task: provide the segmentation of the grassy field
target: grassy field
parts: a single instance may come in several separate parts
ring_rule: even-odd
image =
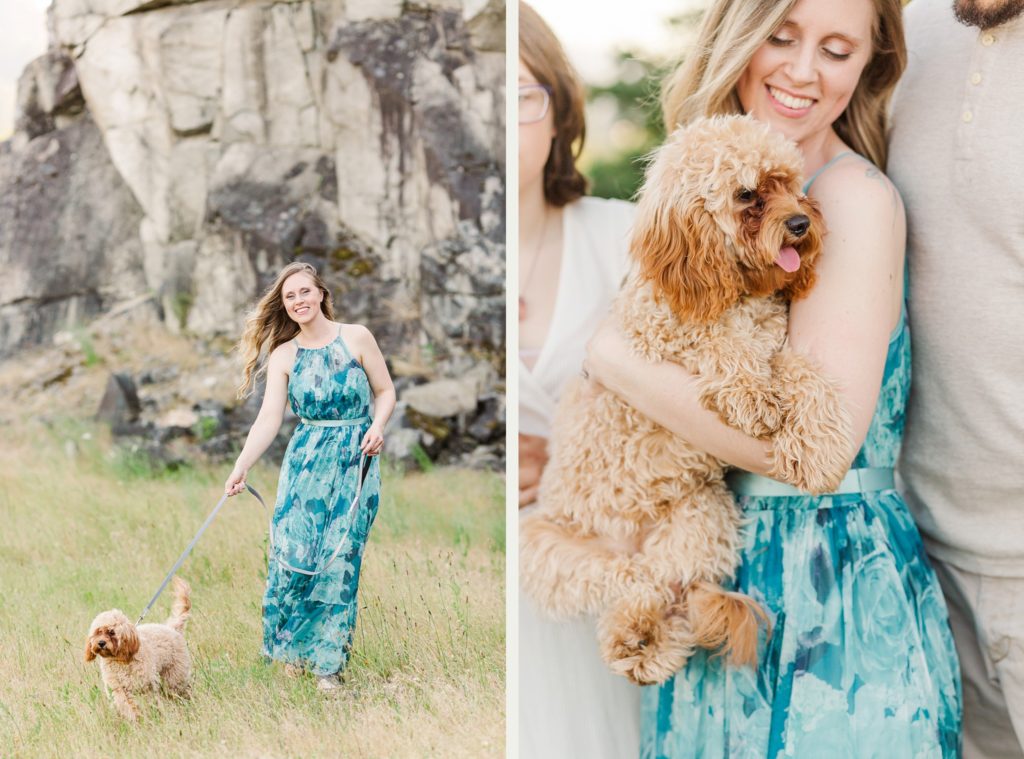
[[[178,703],[156,695],[145,699],[139,724],[124,723],[105,699],[96,665],[83,662],[84,641],[91,618],[105,608],[120,607],[134,620],[219,497],[228,468],[193,467],[159,474],[112,447],[99,428],[72,422],[45,427],[25,424],[3,427],[0,450],[0,757],[488,757],[504,755],[505,714],[504,643],[504,484],[496,474],[447,469],[405,475],[385,470],[382,502],[363,564],[357,632],[343,696],[323,697],[309,678],[293,679],[260,659],[260,605],[266,570],[266,515],[255,499],[245,494],[228,502],[179,573],[193,585],[193,615],[186,631],[196,670],[191,700]],[[277,471],[268,466],[256,469],[248,480],[273,504]],[[165,592],[146,620],[164,621],[171,598]]]

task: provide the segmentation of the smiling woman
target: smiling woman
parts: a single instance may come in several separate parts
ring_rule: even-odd
[[[602,326],[587,346],[588,375],[638,411],[695,446],[738,468],[729,484],[745,522],[735,575],[728,589],[753,597],[768,612],[772,632],[761,636],[756,667],[734,667],[714,653],[698,651],[670,681],[643,691],[641,755],[644,759],[710,756],[957,756],[961,713],[959,670],[942,595],[913,520],[893,482],[910,382],[910,330],[902,308],[906,225],[901,197],[885,176],[887,104],[906,61],[900,0],[715,0],[705,15],[698,41],[680,68],[668,77],[661,104],[668,131],[704,116],[748,113],[794,141],[803,158],[804,192],[818,203],[828,229],[814,287],[789,307],[788,345],[837,383],[841,404],[853,423],[847,475],[835,491],[813,495],[771,464],[775,434],[756,438],[729,426],[702,404],[698,377],[672,362],[649,363],[640,358],[614,323]],[[799,459],[814,451],[808,447],[793,453]]]
[[[274,439],[281,425],[286,401],[301,420],[285,452],[271,529],[272,550],[263,607],[263,653],[266,658],[283,662],[289,675],[308,670],[317,676],[322,691],[340,688],[340,675],[348,661],[356,618],[359,572],[366,541],[378,508],[380,476],[376,457],[383,448],[383,429],[395,406],[395,392],[384,359],[371,333],[360,325],[335,323],[332,296],[312,265],[295,262],[284,267],[250,315],[239,346],[247,360],[240,395],[248,392],[262,348],[267,348],[266,389],[261,409],[224,489],[231,496],[244,491],[247,472]]]

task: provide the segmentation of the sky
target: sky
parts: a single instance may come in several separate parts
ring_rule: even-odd
[[[50,0],[0,0],[0,69],[0,141],[8,138],[13,130],[14,116],[18,78],[27,63],[45,52],[47,46],[45,12]]]
[[[625,49],[641,51],[655,58],[669,59],[678,57],[681,47],[688,41],[675,39],[667,22],[669,18],[704,7],[707,0],[621,0],[603,3],[590,0],[531,0],[530,4],[542,16],[562,42],[570,59],[585,81],[591,84],[606,84],[613,71],[614,52]]]

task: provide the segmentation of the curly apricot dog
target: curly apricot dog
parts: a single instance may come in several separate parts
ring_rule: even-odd
[[[139,692],[160,690],[161,684],[171,695],[188,696],[190,691],[191,660],[183,634],[184,627],[190,615],[190,588],[184,580],[175,577],[173,585],[174,599],[171,615],[164,624],[149,623],[136,626],[118,609],[102,612],[93,620],[85,646],[85,661],[91,661],[98,657],[102,680],[119,713],[126,718],[135,721],[139,715],[139,710],[132,697]]]
[[[703,405],[748,434],[772,441],[773,476],[810,492],[826,492],[838,486],[851,458],[850,425],[835,388],[806,359],[786,348],[788,301],[810,290],[824,232],[820,211],[801,190],[801,160],[795,145],[747,116],[705,118],[675,132],[656,154],[641,192],[631,244],[635,270],[613,308],[635,351],[649,361],[676,361],[698,377]],[[662,682],[681,668],[696,648],[722,649],[736,663],[756,663],[759,620],[766,617],[754,600],[720,587],[734,573],[741,523],[732,495],[724,484],[725,464],[641,415],[612,393],[579,381],[565,390],[554,421],[551,460],[542,479],[538,508],[521,522],[521,574],[526,591],[554,615],[597,614],[602,655],[612,670],[642,684]],[[623,545],[636,545],[636,554],[625,553]]]

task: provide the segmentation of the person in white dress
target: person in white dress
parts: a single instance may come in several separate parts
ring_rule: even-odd
[[[634,208],[627,202],[584,197],[586,182],[574,165],[584,136],[582,88],[556,37],[532,8],[520,2],[519,121],[519,271],[520,508],[529,508],[536,499],[540,476],[546,463],[551,421],[562,387],[581,368],[587,340],[606,314],[627,269],[628,235]],[[551,620],[522,591],[519,596],[519,756],[534,759],[629,759],[639,756],[640,689],[610,672],[599,657],[594,619]]]

